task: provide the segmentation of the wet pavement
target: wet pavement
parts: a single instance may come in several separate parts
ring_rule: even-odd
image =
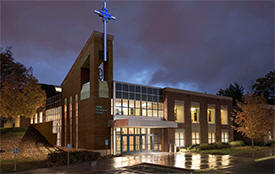
[[[119,157],[115,157],[111,159],[101,159],[94,162],[90,162],[72,165],[69,167],[64,166],[49,168],[32,170],[18,173],[25,174],[29,174],[42,173],[47,174],[51,173],[60,174],[66,174],[79,173],[83,174],[94,173],[139,173],[137,172],[133,172],[133,170],[127,169],[127,166],[132,166],[143,163],[155,164],[159,165],[184,169],[197,170],[203,172],[208,171],[212,171],[211,173],[232,173],[238,172],[238,169],[242,169],[242,171],[245,171],[246,166],[252,166],[254,162],[255,157],[259,158],[260,157],[274,155],[274,151],[272,152],[261,152],[257,154],[250,154],[254,156],[236,157],[228,155],[214,155],[194,153],[187,152],[177,153],[143,153],[123,156]],[[268,163],[274,164],[274,160]],[[260,165],[263,166],[264,164]]]

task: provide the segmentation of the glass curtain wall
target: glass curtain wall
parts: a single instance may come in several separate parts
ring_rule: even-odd
[[[148,87],[137,85],[115,82],[115,107],[112,103],[112,107],[114,107],[114,113],[115,115],[136,116],[145,116],[163,118],[163,102],[162,91],[160,88],[156,88]]]

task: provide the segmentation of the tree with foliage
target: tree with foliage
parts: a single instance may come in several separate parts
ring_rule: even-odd
[[[263,94],[269,104],[275,105],[275,70],[273,71],[271,71],[264,76],[266,77],[256,79],[256,81],[252,88],[254,90],[254,94],[261,95],[259,94]]]
[[[35,113],[37,109],[45,104],[46,97],[45,93],[41,88],[41,86],[37,83],[37,79],[33,76],[31,68],[27,69],[24,65],[20,63],[15,61],[9,48],[8,48],[0,52],[1,60],[1,71],[0,82],[1,80],[0,89],[0,102],[1,106],[0,115],[1,117],[10,118],[15,118],[19,116],[32,117]]]
[[[244,89],[242,85],[240,85],[237,83],[232,83],[234,84],[230,84],[226,89],[220,89],[217,94],[218,95],[223,96],[232,97],[233,101],[232,106],[233,104],[233,111],[232,118],[233,126],[235,127],[239,126],[235,123],[234,119],[235,121],[234,111],[240,109],[237,106],[237,102],[242,102],[243,100],[244,93]],[[234,138],[234,140],[242,140],[245,138],[240,134],[242,133],[237,132],[237,130],[233,130]]]
[[[268,109],[267,106],[268,106],[265,98],[263,95],[257,96],[259,95],[246,94],[244,97],[244,101],[242,102],[237,101],[238,110],[235,110],[235,118],[234,120],[237,125],[238,126],[233,126],[234,129],[241,133],[246,137],[251,139],[252,147],[254,146],[254,140],[266,136],[271,129],[272,127],[271,109]]]
[[[217,95],[224,96],[232,97],[233,101],[233,106],[237,106],[237,101],[242,101],[242,98],[244,94],[244,88],[240,85],[236,83],[232,84],[230,84],[228,88],[224,89],[220,89],[217,94]]]

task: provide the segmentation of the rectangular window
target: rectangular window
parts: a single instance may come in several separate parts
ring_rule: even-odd
[[[228,132],[226,131],[222,131],[221,134],[222,132],[221,137],[221,142],[224,143],[228,143],[229,139],[228,141]]]
[[[154,117],[158,117],[158,111],[157,110],[153,110],[153,115]]]
[[[135,105],[135,101],[133,100],[129,100],[129,115],[134,116],[135,114],[135,110],[134,109]]]
[[[210,144],[215,143],[215,133],[213,132],[209,132],[208,135],[208,143]]]
[[[39,114],[39,123],[42,123],[43,121],[43,113],[41,111]]]
[[[182,129],[176,129],[175,134],[175,141],[176,147],[184,147],[185,146],[184,139],[184,130]]]
[[[137,108],[136,107],[135,114],[136,116],[140,116],[141,115],[140,111],[141,113],[141,109]]]
[[[223,105],[225,106],[221,106],[220,112],[221,116],[221,124],[223,125],[227,125],[228,123],[228,113],[227,106]]]
[[[140,108],[140,104],[141,102],[136,100],[135,102],[135,106],[136,108]]]
[[[193,146],[195,144],[200,144],[200,136],[199,132],[192,132],[192,142]]]
[[[76,121],[75,119],[76,129],[76,134],[75,132],[76,136],[75,134],[76,138],[75,136],[76,141],[75,139],[76,143],[76,148],[78,148],[78,96],[76,93],[75,98],[75,115]]]
[[[180,122],[184,122],[184,101],[175,101],[174,110],[175,121]]]
[[[153,111],[148,109],[147,112],[147,116],[148,116],[152,117],[153,115]]]
[[[35,117],[35,124],[38,123],[38,114],[36,112]]]
[[[66,146],[67,142],[67,98],[65,98],[64,101],[64,130],[65,134],[64,139],[64,143]]]
[[[192,102],[191,105],[191,115],[192,123],[199,123],[200,108],[200,103],[194,102]]]
[[[72,146],[72,96],[70,96],[69,112],[69,117],[70,131],[70,143]]]
[[[215,105],[212,105],[208,104],[207,115],[208,124],[209,123],[213,123],[214,125],[215,121]]]
[[[123,108],[122,111],[122,115],[128,116],[128,106],[127,108]]]
[[[122,103],[121,99],[116,99],[115,102],[115,114],[117,115],[121,115],[122,111],[121,113],[122,109],[121,111]]]
[[[30,124],[33,124],[33,118],[35,117],[31,117],[30,120]]]
[[[111,99],[111,115],[114,115],[114,108],[113,99]]]

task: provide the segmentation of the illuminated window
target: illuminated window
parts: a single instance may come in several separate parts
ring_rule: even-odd
[[[120,111],[122,111],[121,106],[122,108],[122,104],[121,99],[116,99],[115,102],[115,114],[117,115],[121,115],[122,112]]]
[[[221,116],[221,124],[223,125],[227,125],[228,123],[228,113],[227,106],[221,106],[220,112]]]
[[[195,144],[200,144],[200,136],[199,132],[192,132],[192,142],[193,146]]]
[[[33,124],[33,117],[31,117],[30,120],[30,124]]]
[[[215,133],[213,132],[209,132],[208,135],[208,143],[210,144],[215,143]]]
[[[43,121],[43,113],[41,111],[39,114],[39,123],[42,123]]]
[[[114,108],[113,99],[111,99],[111,115],[114,115]]]
[[[176,147],[184,147],[185,146],[184,141],[184,130],[182,129],[176,129],[175,134],[175,141]]]
[[[175,102],[174,111],[175,121],[180,122],[184,122],[184,101],[177,101]]]
[[[65,98],[64,101],[64,130],[65,134],[64,139],[64,143],[66,146],[67,142],[67,98]]]
[[[135,114],[135,109],[134,111],[135,105],[135,101],[133,100],[129,100],[129,115],[130,115],[134,116]]]
[[[208,123],[215,123],[215,105],[208,105],[207,113],[207,117]]]
[[[195,102],[192,102],[191,105],[191,115],[192,123],[199,123],[200,108],[200,104]]]
[[[78,96],[76,93],[75,98],[75,115],[76,121],[75,119],[76,129],[75,127],[76,131],[75,135],[76,133],[75,137],[76,136],[75,138],[76,144],[76,148],[78,148],[78,111],[79,113],[78,108]]]
[[[38,114],[36,112],[35,117],[35,124],[38,123]]]
[[[72,96],[70,96],[69,112],[69,117],[70,131],[70,143],[72,146]]]
[[[147,116],[147,111],[146,106],[147,106],[145,101],[142,101],[142,106],[141,104],[142,108],[142,116]]]
[[[126,115],[127,117],[128,113],[128,107],[126,108],[122,108],[122,115]]]
[[[228,132],[226,131],[222,131],[221,134],[221,142],[224,143],[228,143]]]

